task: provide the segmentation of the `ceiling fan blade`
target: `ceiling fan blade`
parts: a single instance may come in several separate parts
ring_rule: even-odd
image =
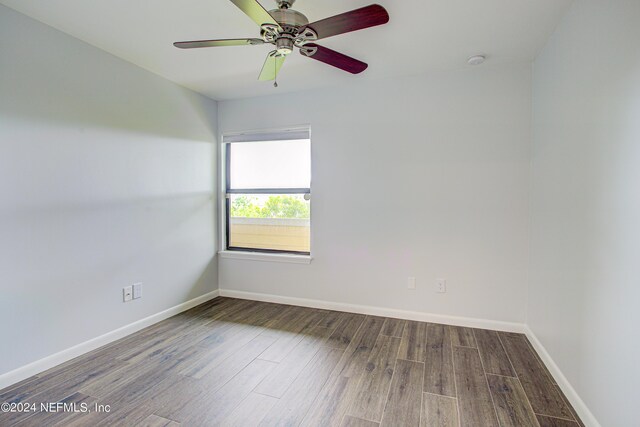
[[[282,55],[277,55],[277,51],[271,51],[268,55],[264,63],[260,74],[258,79],[262,81],[275,80],[279,71],[283,64],[286,56]]]
[[[386,24],[389,20],[389,16],[385,8],[377,4],[373,4],[365,7],[314,22],[307,25],[299,31],[302,33],[306,27],[314,30],[318,36],[317,39],[321,39],[345,33],[359,30],[379,25]]]
[[[260,45],[264,43],[263,39],[249,38],[247,39],[230,39],[208,40],[190,41],[176,42],[172,44],[176,47],[183,49],[199,48],[210,47],[229,46],[252,45]]]
[[[249,17],[260,26],[264,24],[269,24],[274,25],[278,28],[281,28],[277,22],[261,4],[256,0],[230,0]]]
[[[300,49],[300,53],[303,55],[335,67],[354,74],[358,74],[364,71],[368,66],[368,64],[325,47],[311,43],[307,43]]]

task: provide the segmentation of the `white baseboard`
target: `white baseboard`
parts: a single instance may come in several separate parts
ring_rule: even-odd
[[[463,317],[452,316],[371,306],[326,301],[310,299],[240,291],[225,289],[220,289],[220,296],[299,306],[355,313],[403,319],[452,325],[496,330],[510,332],[524,333],[526,325],[518,323]]]
[[[150,316],[74,346],[6,373],[0,375],[0,389],[2,389],[67,361],[152,325],[203,303],[218,296],[220,290],[215,290]]]
[[[554,378],[556,382],[571,404],[586,427],[600,427],[600,424],[591,412],[559,368],[545,348],[533,332],[526,324],[524,332],[538,354]]]

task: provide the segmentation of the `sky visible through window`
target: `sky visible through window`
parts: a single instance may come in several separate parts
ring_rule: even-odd
[[[294,140],[290,141],[275,141],[234,143],[231,148],[230,177],[230,189],[282,188],[309,188],[311,175],[310,146],[310,140]]]

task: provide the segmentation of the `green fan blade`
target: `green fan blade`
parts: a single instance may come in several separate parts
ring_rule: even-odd
[[[278,55],[275,51],[269,53],[265,61],[259,76],[259,80],[264,81],[275,80],[279,71],[283,64],[286,57],[282,55]]]

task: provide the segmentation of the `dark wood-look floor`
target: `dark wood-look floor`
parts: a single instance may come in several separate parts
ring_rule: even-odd
[[[411,426],[567,426],[582,425],[554,381],[523,335],[225,298],[218,298],[1,391],[0,402],[44,403],[61,401],[78,411],[0,413],[0,426],[113,426],[336,426],[340,427]],[[95,411],[95,405],[109,405],[110,411]]]

